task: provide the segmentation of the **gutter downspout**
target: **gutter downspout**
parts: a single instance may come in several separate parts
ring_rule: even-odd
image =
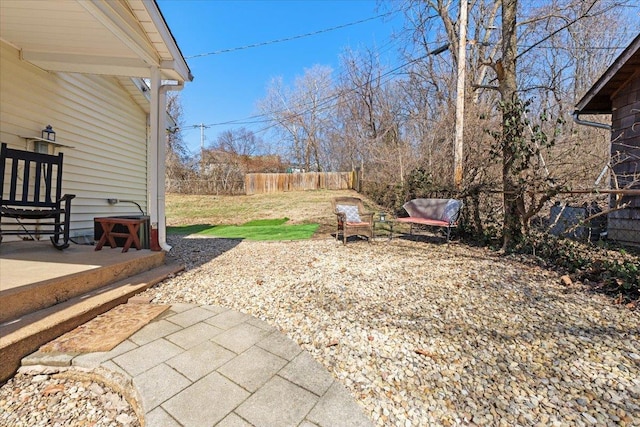
[[[578,124],[593,127],[609,130],[611,131],[612,130],[612,126],[604,123],[593,122],[591,121],[587,121],[580,119],[581,112],[574,111],[572,115],[574,122]]]
[[[607,130],[612,131],[612,125],[597,122],[587,121],[580,119],[581,112],[574,111],[572,115],[574,122],[578,124]],[[609,159],[607,163],[603,168],[601,172],[594,183],[594,187],[598,185],[605,175],[608,169],[609,165]]]
[[[165,84],[160,86],[159,91],[159,111],[163,112],[159,114],[159,128],[161,131],[158,136],[157,145],[157,201],[158,223],[158,241],[159,245],[164,251],[169,252],[172,247],[166,242],[166,225],[165,202],[166,148],[166,141],[167,137],[166,132],[167,127],[166,122],[166,93],[169,91],[181,91],[185,85],[182,81],[177,84]]]
[[[162,84],[159,67],[153,66],[150,74],[151,86],[150,117],[150,138],[147,156],[148,177],[147,181],[148,189],[149,211],[151,226],[151,250],[159,250],[170,251],[171,247],[166,240],[165,195],[166,126],[166,92],[170,90],[181,90],[185,83],[171,84]]]
[[[158,169],[157,160],[158,156],[159,126],[160,92],[161,78],[159,68],[153,65],[150,69],[150,90],[151,94],[150,107],[150,136],[147,153],[147,198],[149,205],[150,227],[150,244],[151,250],[157,251],[162,249],[157,245],[158,219],[158,207],[157,203],[158,191]]]

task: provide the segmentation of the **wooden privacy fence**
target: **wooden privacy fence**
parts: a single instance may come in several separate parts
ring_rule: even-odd
[[[303,190],[310,190],[327,189],[332,190],[349,189],[353,189],[356,178],[356,172],[309,172],[307,173],[251,173],[245,175],[245,190],[247,195],[263,193],[270,193]]]

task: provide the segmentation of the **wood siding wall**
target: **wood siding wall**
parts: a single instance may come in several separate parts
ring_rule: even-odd
[[[46,72],[19,59],[19,51],[0,41],[0,140],[15,148],[32,150],[33,146],[21,137],[30,136],[40,136],[40,130],[50,123],[56,132],[56,141],[65,146],[50,148],[50,153],[64,152],[63,193],[77,194],[72,203],[71,236],[93,235],[93,217],[98,216],[135,214],[139,212],[135,205],[122,203],[110,207],[106,198],[113,198],[136,201],[146,210],[147,200],[147,115],[116,78],[105,76]]]
[[[331,190],[346,189],[353,189],[355,172],[322,172],[318,173],[310,172],[308,173],[253,173],[245,175],[245,190],[248,195],[252,194],[282,192],[289,191],[327,189]]]
[[[611,152],[614,163],[614,171],[618,179],[619,186],[636,189],[640,189],[640,184],[637,183],[631,187],[627,187],[635,177],[636,181],[640,175],[640,73],[636,72],[629,82],[618,90],[612,100],[613,109],[612,118],[612,128],[613,126]],[[640,244],[640,196],[625,196],[623,202],[630,202],[630,208],[610,213],[608,217],[608,237],[615,240],[628,243]]]

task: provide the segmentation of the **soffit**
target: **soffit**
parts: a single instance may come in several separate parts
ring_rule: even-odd
[[[0,5],[0,38],[20,50],[22,59],[47,71],[70,72],[149,78],[151,66],[159,67],[162,79],[182,81],[192,80],[189,71],[155,3],[138,0],[1,0]]]

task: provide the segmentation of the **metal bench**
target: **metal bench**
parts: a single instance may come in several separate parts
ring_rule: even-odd
[[[0,187],[2,191],[0,202],[0,242],[5,235],[27,236],[33,240],[38,240],[41,235],[52,235],[51,240],[55,248],[61,250],[69,247],[70,218],[71,200],[76,196],[67,194],[62,197],[62,176],[63,154],[52,155],[8,148],[6,143],[2,143],[0,149]]]
[[[462,200],[450,199],[434,199],[421,198],[408,201],[403,206],[409,215],[409,217],[402,217],[396,218],[396,222],[407,223],[411,224],[410,234],[413,234],[414,227],[422,225],[440,227],[446,228],[447,232],[446,238],[448,243],[450,239],[451,228],[457,227],[460,214],[463,204]]]

